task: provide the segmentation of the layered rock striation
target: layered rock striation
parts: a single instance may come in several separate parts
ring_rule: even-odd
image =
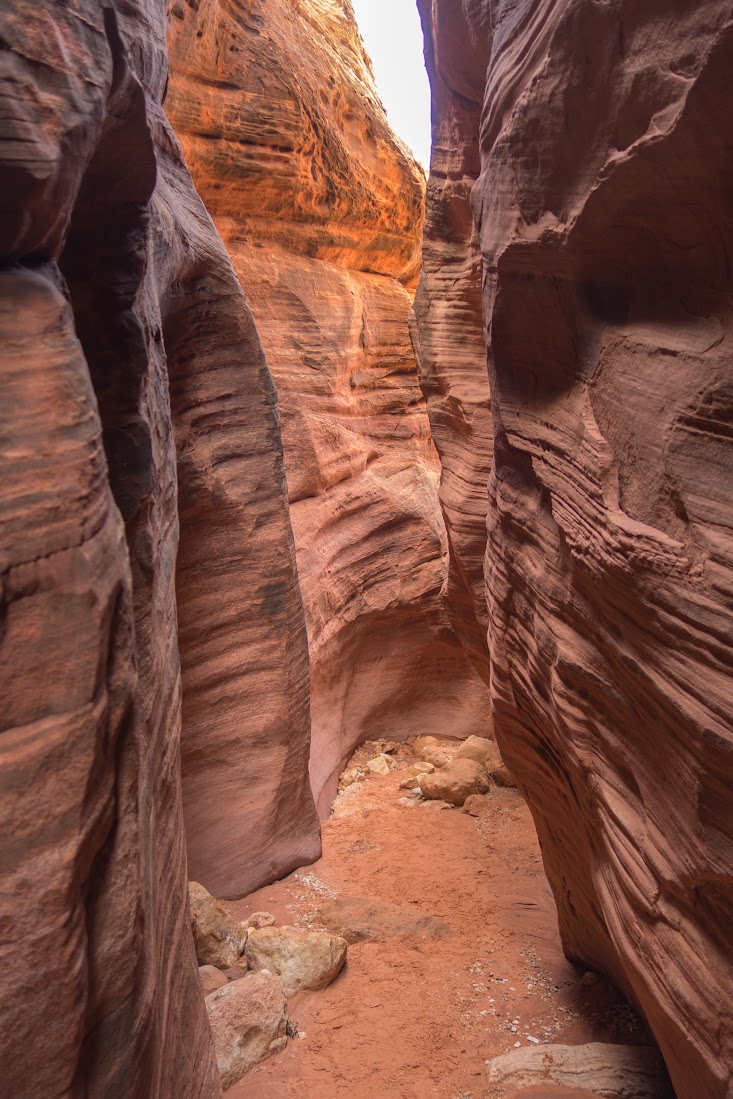
[[[733,1091],[730,928],[733,924],[733,695],[730,688],[733,537],[730,502],[733,339],[731,283],[733,152],[731,135],[733,28],[729,7],[718,0],[618,0],[603,2],[485,0],[461,5],[471,41],[489,60],[479,135],[481,172],[472,194],[484,266],[483,300],[495,438],[488,504],[487,596],[492,691],[497,739],[533,810],[569,956],[611,974],[642,1007],[660,1043],[679,1099],[722,1099]],[[435,1],[423,9],[440,75],[458,67],[463,57],[456,6]],[[463,377],[463,351],[448,327],[439,368],[450,377]],[[486,443],[467,438],[455,464],[467,471]],[[427,284],[423,315],[441,311],[440,283]],[[467,483],[458,495],[467,514],[477,488]],[[440,107],[445,91],[440,78],[433,90]],[[474,254],[466,231],[465,262]]]
[[[471,207],[471,190],[480,172],[479,129],[490,40],[483,27],[472,25],[464,9],[454,4],[417,0],[425,36],[425,56],[432,92],[433,136],[430,174],[427,188],[422,270],[414,304],[411,331],[433,436],[441,462],[440,500],[450,549],[448,579],[443,595],[450,620],[481,677],[489,682],[488,623],[484,577],[486,542],[487,486],[492,457],[492,422],[481,305],[481,255]]]
[[[278,388],[289,495],[310,648],[312,727],[311,778],[321,811],[327,814],[345,758],[364,738],[385,735],[396,739],[421,729],[465,735],[487,729],[487,690],[467,661],[440,603],[446,572],[446,538],[437,498],[438,465],[408,334],[411,293],[419,268],[424,180],[420,169],[389,130],[349,4],[337,0],[253,0],[235,5],[218,0],[203,0],[195,5],[173,5],[169,37],[173,69],[167,106],[198,188],[223,237],[248,298]]]
[[[216,679],[197,776],[206,770],[205,809],[196,808],[196,768],[189,765],[190,815],[199,824],[218,800],[220,850],[208,836],[213,879],[247,888],[318,853],[318,826],[308,784],[308,668],[306,638],[295,571],[274,391],[244,298],[223,246],[197,194],[161,108],[166,82],[166,5],[160,0],[60,4],[17,1],[0,15],[0,343],[0,433],[1,673],[2,956],[3,1088],[15,1097],[83,1095],[207,1097],[221,1089],[191,939],[180,781],[181,696],[175,575],[180,516],[181,538],[178,579],[181,651],[188,666],[207,640],[191,686],[202,693]],[[225,835],[220,824],[225,798],[228,817]]]

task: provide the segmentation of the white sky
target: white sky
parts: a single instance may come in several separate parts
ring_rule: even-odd
[[[373,64],[378,92],[386,109],[393,128],[425,167],[429,169],[431,140],[430,127],[430,89],[424,66],[422,30],[415,0],[352,0],[360,31]]]

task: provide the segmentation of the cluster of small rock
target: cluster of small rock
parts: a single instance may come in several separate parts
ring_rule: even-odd
[[[474,735],[461,742],[442,741],[433,736],[420,736],[407,744],[417,760],[407,763],[394,757],[399,745],[387,742],[379,753],[362,765],[353,765],[341,774],[340,793],[372,774],[387,775],[397,769],[406,769],[407,773],[400,786],[408,795],[401,801],[405,804],[414,804],[422,800],[451,806],[466,807],[466,811],[476,813],[480,808],[470,799],[486,794],[494,785],[515,786],[514,781],[502,759],[495,741]]]
[[[199,883],[191,882],[189,888],[192,926],[201,983],[214,1039],[218,1069],[225,1089],[237,1082],[260,1060],[285,1048],[288,1038],[298,1034],[288,1019],[287,1000],[304,989],[316,990],[326,987],[338,974],[345,964],[348,946],[345,938],[330,932],[306,931],[287,926],[275,927],[275,918],[268,913],[255,913],[242,923],[233,919],[220,903]]]

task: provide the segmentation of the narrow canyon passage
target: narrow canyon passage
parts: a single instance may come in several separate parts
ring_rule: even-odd
[[[0,971],[0,1099],[468,1099],[733,1099],[733,17],[730,0],[86,0],[0,0]],[[431,167],[393,131],[356,18],[380,4],[394,41],[397,3],[407,5],[430,87]]]
[[[515,1089],[486,1085],[486,1061],[506,1052],[551,1043],[581,1044],[591,1042],[650,1045],[652,1039],[621,995],[599,975],[573,966],[564,957],[559,939],[555,906],[542,866],[536,833],[526,804],[516,788],[494,786],[486,797],[474,796],[467,812],[443,802],[405,797],[404,780],[415,757],[407,744],[392,753],[394,770],[386,775],[374,774],[345,788],[334,803],[333,815],[324,823],[324,855],[317,863],[226,907],[241,921],[264,909],[278,924],[341,932],[350,942],[346,967],[326,990],[299,993],[289,1001],[289,1017],[300,1033],[282,1053],[263,1062],[226,1093],[229,1099],[326,1099],[349,1095],[357,1099],[500,1099]],[[364,744],[352,761],[363,765],[385,744]],[[550,1099],[567,1093],[546,1084],[540,1093]],[[660,1085],[648,1094],[663,1099],[670,1094]]]

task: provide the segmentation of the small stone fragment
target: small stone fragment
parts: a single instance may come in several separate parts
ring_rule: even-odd
[[[383,753],[368,761],[366,765],[369,771],[377,774],[386,775],[391,773],[390,759]]]
[[[256,912],[251,915],[243,922],[245,927],[252,929],[258,929],[274,925],[276,921],[275,916],[266,912]]]
[[[476,794],[472,794],[467,797],[464,803],[463,808],[466,813],[474,817],[478,818],[484,815],[489,809],[489,803],[484,795]]]
[[[399,785],[399,789],[415,789],[417,786],[417,778],[414,774],[401,781]]]
[[[204,996],[206,996],[227,984],[228,982],[226,975],[220,970],[214,966],[208,964],[199,967],[199,978]]]
[[[287,998],[304,989],[322,989],[332,982],[341,970],[346,960],[348,944],[341,936],[326,932],[305,931],[286,926],[278,928],[268,927],[252,931],[248,937],[246,951],[251,968],[257,971],[267,970],[279,977]]]

